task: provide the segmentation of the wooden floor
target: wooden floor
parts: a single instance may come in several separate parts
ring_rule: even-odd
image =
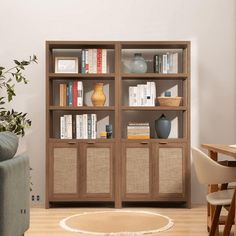
[[[156,212],[167,216],[173,219],[174,223],[173,227],[167,231],[157,234],[153,234],[151,235],[176,236],[207,236],[206,217],[206,210],[205,206],[195,206],[191,209],[181,208],[122,208],[124,209],[143,210]],[[111,208],[55,208],[51,209],[35,208],[31,208],[31,223],[30,228],[24,236],[68,236],[79,235],[81,234],[67,232],[60,228],[59,221],[64,218],[73,214],[76,214],[87,211],[111,210]]]

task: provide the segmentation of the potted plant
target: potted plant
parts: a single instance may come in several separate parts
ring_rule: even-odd
[[[24,136],[25,132],[25,128],[30,127],[31,125],[31,120],[27,118],[27,113],[18,112],[13,109],[9,110],[6,109],[5,106],[8,102],[12,101],[14,96],[16,96],[15,91],[15,83],[23,83],[27,85],[28,81],[23,74],[26,67],[32,63],[37,63],[37,57],[34,55],[28,59],[30,60],[17,61],[19,60],[14,60],[15,65],[8,69],[4,67],[0,66],[0,123],[0,132],[9,131],[14,133],[18,135]],[[6,96],[2,96],[2,94],[6,94]]]

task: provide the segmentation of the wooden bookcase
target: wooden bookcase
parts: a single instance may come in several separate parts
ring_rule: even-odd
[[[126,42],[118,41],[84,41],[46,41],[46,208],[50,207],[59,202],[112,202],[118,209],[124,202],[142,202],[177,203],[190,207],[190,107],[190,41],[184,41],[130,41]],[[105,124],[111,124],[113,128],[113,139],[60,139],[60,116],[67,114],[77,115],[85,113],[96,113],[98,121],[105,119]],[[67,106],[59,106],[59,84],[76,80],[83,81],[85,93],[91,94],[95,82],[103,82],[109,89],[105,92],[107,101],[104,107],[95,107],[88,102],[84,105],[79,107]],[[129,86],[140,84],[148,81],[155,82],[158,97],[166,90],[173,88],[177,96],[183,97],[180,107],[146,106],[129,106]],[[99,74],[95,73],[81,74],[81,60],[82,49],[90,49],[97,48],[107,49],[107,73]],[[153,72],[153,55],[165,52],[178,52],[178,62],[179,66],[178,73],[166,74]],[[124,60],[137,52],[142,54],[148,65],[147,73],[138,74],[132,73],[123,73]],[[127,126],[130,121],[141,122],[150,122],[150,139],[144,140],[127,140]],[[55,57],[78,57],[79,73],[55,73]],[[168,139],[160,139],[156,137],[154,121],[163,113],[173,121],[173,131]]]

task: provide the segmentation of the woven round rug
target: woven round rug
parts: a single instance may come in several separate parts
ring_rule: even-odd
[[[132,236],[149,234],[161,232],[166,230],[173,226],[173,221],[169,217],[159,214],[153,212],[143,211],[112,210],[112,211],[86,212],[70,216],[60,221],[60,226],[64,229],[68,231],[75,232],[88,235],[107,236],[123,236],[132,235]]]

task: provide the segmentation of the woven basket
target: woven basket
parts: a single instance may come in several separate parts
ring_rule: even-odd
[[[158,103],[159,101],[160,106],[176,106],[174,107],[180,106],[180,105],[182,98],[183,97],[157,97]]]

